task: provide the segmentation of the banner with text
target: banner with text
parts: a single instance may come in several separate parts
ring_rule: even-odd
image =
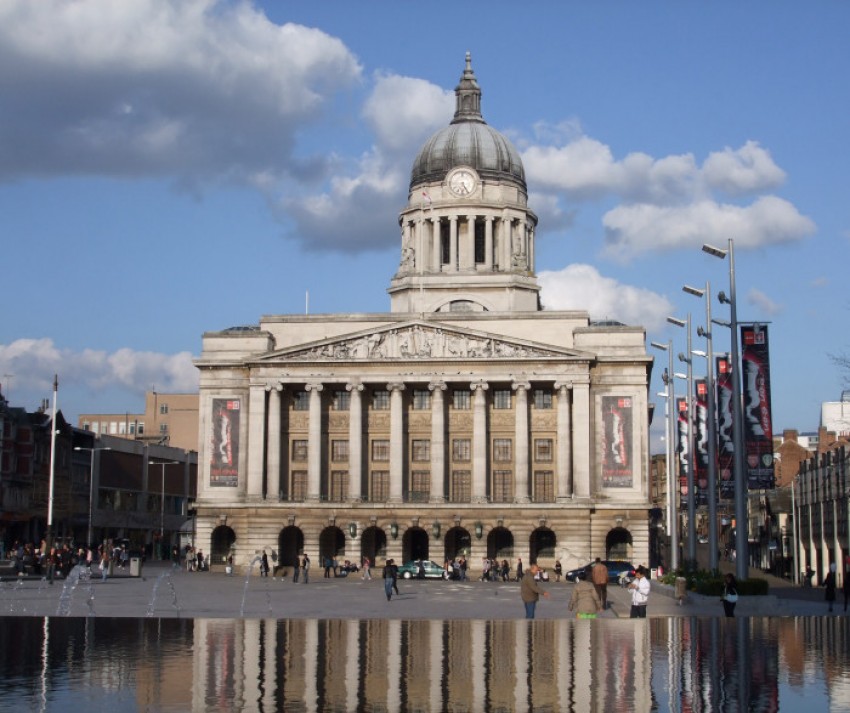
[[[210,463],[210,487],[238,487],[238,478],[240,403],[240,399],[212,399],[212,429]]]
[[[694,448],[695,454],[694,469],[696,502],[698,506],[708,504],[708,482],[709,460],[708,435],[708,405],[707,380],[699,379],[694,382],[695,392],[695,443]]]
[[[677,452],[679,456],[679,477],[680,507],[685,508],[688,503],[688,463],[691,456],[690,449],[688,406],[688,401],[684,398],[678,398],[676,402],[678,442]]]
[[[742,359],[743,421],[747,475],[750,489],[766,489],[773,488],[775,484],[774,474],[768,334],[766,325],[743,325],[741,329]]]
[[[718,445],[717,451],[718,457],[718,482],[721,499],[730,500],[734,499],[734,441],[733,418],[733,394],[732,367],[728,355],[716,356],[715,371],[717,375],[716,382],[717,425]]]

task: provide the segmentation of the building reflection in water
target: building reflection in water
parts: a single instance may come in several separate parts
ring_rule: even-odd
[[[845,617],[779,618],[680,618],[643,620],[429,621],[82,619],[8,617],[0,625],[0,702],[13,700],[20,709],[63,710],[80,697],[91,703],[87,710],[122,710],[129,699],[139,709],[161,710],[344,711],[591,711],[620,712],[667,710],[677,712],[850,710],[850,675],[846,670],[850,623]]]

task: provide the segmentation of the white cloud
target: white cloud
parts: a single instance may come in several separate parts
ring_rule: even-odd
[[[15,393],[49,393],[52,389],[53,376],[59,375],[60,388],[77,387],[96,393],[119,389],[142,395],[154,385],[162,392],[193,392],[198,390],[199,376],[190,353],[164,354],[149,352],[139,352],[124,348],[111,353],[89,349],[79,352],[58,348],[50,338],[20,339],[8,344],[0,344],[0,373],[10,375]]]
[[[770,244],[790,243],[811,235],[815,229],[814,222],[799,213],[791,203],[775,196],[764,196],[747,206],[721,204],[708,200],[682,206],[664,207],[648,204],[621,205],[606,213],[603,218],[606,235],[605,255],[617,260],[627,261],[636,255],[648,252],[660,252],[683,247],[698,247],[705,243],[717,242],[717,236],[734,236],[736,247],[753,248]]]
[[[777,316],[782,310],[782,306],[771,299],[763,292],[755,288],[751,288],[747,294],[747,302],[757,308],[765,315],[769,317]]]
[[[110,0],[4,0],[0,5],[0,83],[3,87],[3,111],[0,115],[0,178],[40,175],[156,176],[242,179],[268,170],[280,175],[293,168],[291,154],[297,131],[314,120],[328,97],[359,82],[361,68],[343,42],[320,31],[292,24],[275,25],[249,3],[220,0],[136,0],[127,3]]]
[[[764,191],[776,188],[784,182],[787,174],[773,162],[771,155],[756,142],[748,141],[745,145],[736,150],[726,147],[723,151],[710,154],[704,163],[702,171],[706,182],[711,187],[735,195]]]
[[[651,331],[663,328],[667,315],[674,311],[674,307],[667,298],[649,290],[623,284],[612,278],[602,276],[595,267],[584,264],[572,264],[559,271],[541,271],[538,277],[541,287],[541,299],[545,309],[568,310],[572,309],[588,311],[592,320],[612,319],[634,326],[642,326]]]

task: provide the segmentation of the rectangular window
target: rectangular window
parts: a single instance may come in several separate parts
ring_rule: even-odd
[[[533,392],[533,400],[534,408],[540,410],[545,410],[552,409],[552,391],[548,389],[535,389]]]
[[[534,461],[550,463],[553,461],[553,443],[552,439],[545,438],[547,439],[534,439]]]
[[[513,486],[512,471],[508,470],[493,470],[493,502],[511,502],[513,499]]]
[[[533,477],[533,500],[536,502],[555,502],[554,483],[553,471],[535,471]]]
[[[303,501],[306,499],[307,491],[307,471],[295,470],[292,473],[292,501]]]
[[[110,422],[109,433],[113,435],[117,434],[118,422]]]
[[[348,470],[335,470],[331,471],[329,500],[335,502],[341,502],[347,500],[348,496]]]
[[[136,432],[136,424],[134,423],[130,423],[129,426],[129,431],[130,435],[134,435]]]
[[[485,221],[476,220],[474,224],[474,238],[475,260],[476,264],[481,264],[485,262]]]
[[[427,502],[430,496],[430,471],[411,471],[411,486],[408,500],[411,502]]]
[[[467,470],[454,470],[451,474],[451,487],[450,498],[451,502],[471,502],[471,472]]]
[[[293,411],[309,411],[309,394],[305,391],[298,391],[293,394]]]
[[[379,462],[388,462],[390,458],[390,444],[389,440],[372,440],[372,461]]]
[[[145,431],[145,427],[143,422],[139,422],[137,425],[137,435],[143,435]]]
[[[159,408],[159,413],[163,415],[168,414],[169,410],[168,404],[161,404]]]
[[[347,462],[349,459],[349,440],[333,440],[331,444],[331,452],[333,462]]]
[[[431,394],[430,390],[424,389],[413,389],[412,406],[413,410],[430,410],[431,406]]]
[[[471,459],[471,439],[452,439],[452,460],[456,462],[469,462]]]
[[[292,462],[306,462],[308,458],[308,440],[293,440],[292,445]]]
[[[456,410],[470,410],[471,396],[471,392],[467,390],[457,390],[453,392],[453,408]]]
[[[430,439],[413,439],[411,448],[412,456],[412,460],[416,462],[426,462],[430,461]]]
[[[373,410],[390,410],[390,403],[389,392],[386,390],[376,390],[373,394]]]
[[[493,391],[493,405],[494,409],[511,409],[511,391],[507,389],[498,389]]]
[[[389,495],[389,471],[372,471],[370,474],[370,501],[375,502],[387,502]]]
[[[348,411],[350,407],[350,392],[346,390],[338,390],[333,392],[332,405],[332,409],[336,411]]]
[[[119,425],[119,435],[126,435],[127,433],[127,425],[129,425],[125,422],[120,422]]]
[[[512,439],[496,438],[493,442],[493,458],[494,462],[512,462],[513,458],[512,453]]]
[[[160,434],[164,435],[168,433],[168,424],[164,423],[160,424]]]

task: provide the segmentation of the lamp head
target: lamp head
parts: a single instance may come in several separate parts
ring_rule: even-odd
[[[724,291],[720,291],[717,296],[718,297],[718,301],[722,304],[730,304],[731,306],[731,299],[726,295]]]
[[[651,341],[651,346],[655,348],[663,351],[667,351],[668,349],[668,345],[661,343],[653,341],[652,343]]]
[[[721,259],[725,259],[727,254],[727,250],[720,248],[707,244],[703,244],[702,249],[706,253]]]
[[[679,352],[678,356],[678,360],[681,362],[686,363],[690,363],[691,359],[682,352]]]
[[[686,293],[702,298],[705,292],[704,289],[696,288],[688,285],[684,285],[682,289]]]
[[[667,322],[674,325],[679,327],[683,327],[683,328],[687,326],[687,321],[673,317],[667,317]]]
[[[710,339],[711,337],[711,333],[707,331],[701,326],[700,325],[697,329],[697,336],[702,337]]]

